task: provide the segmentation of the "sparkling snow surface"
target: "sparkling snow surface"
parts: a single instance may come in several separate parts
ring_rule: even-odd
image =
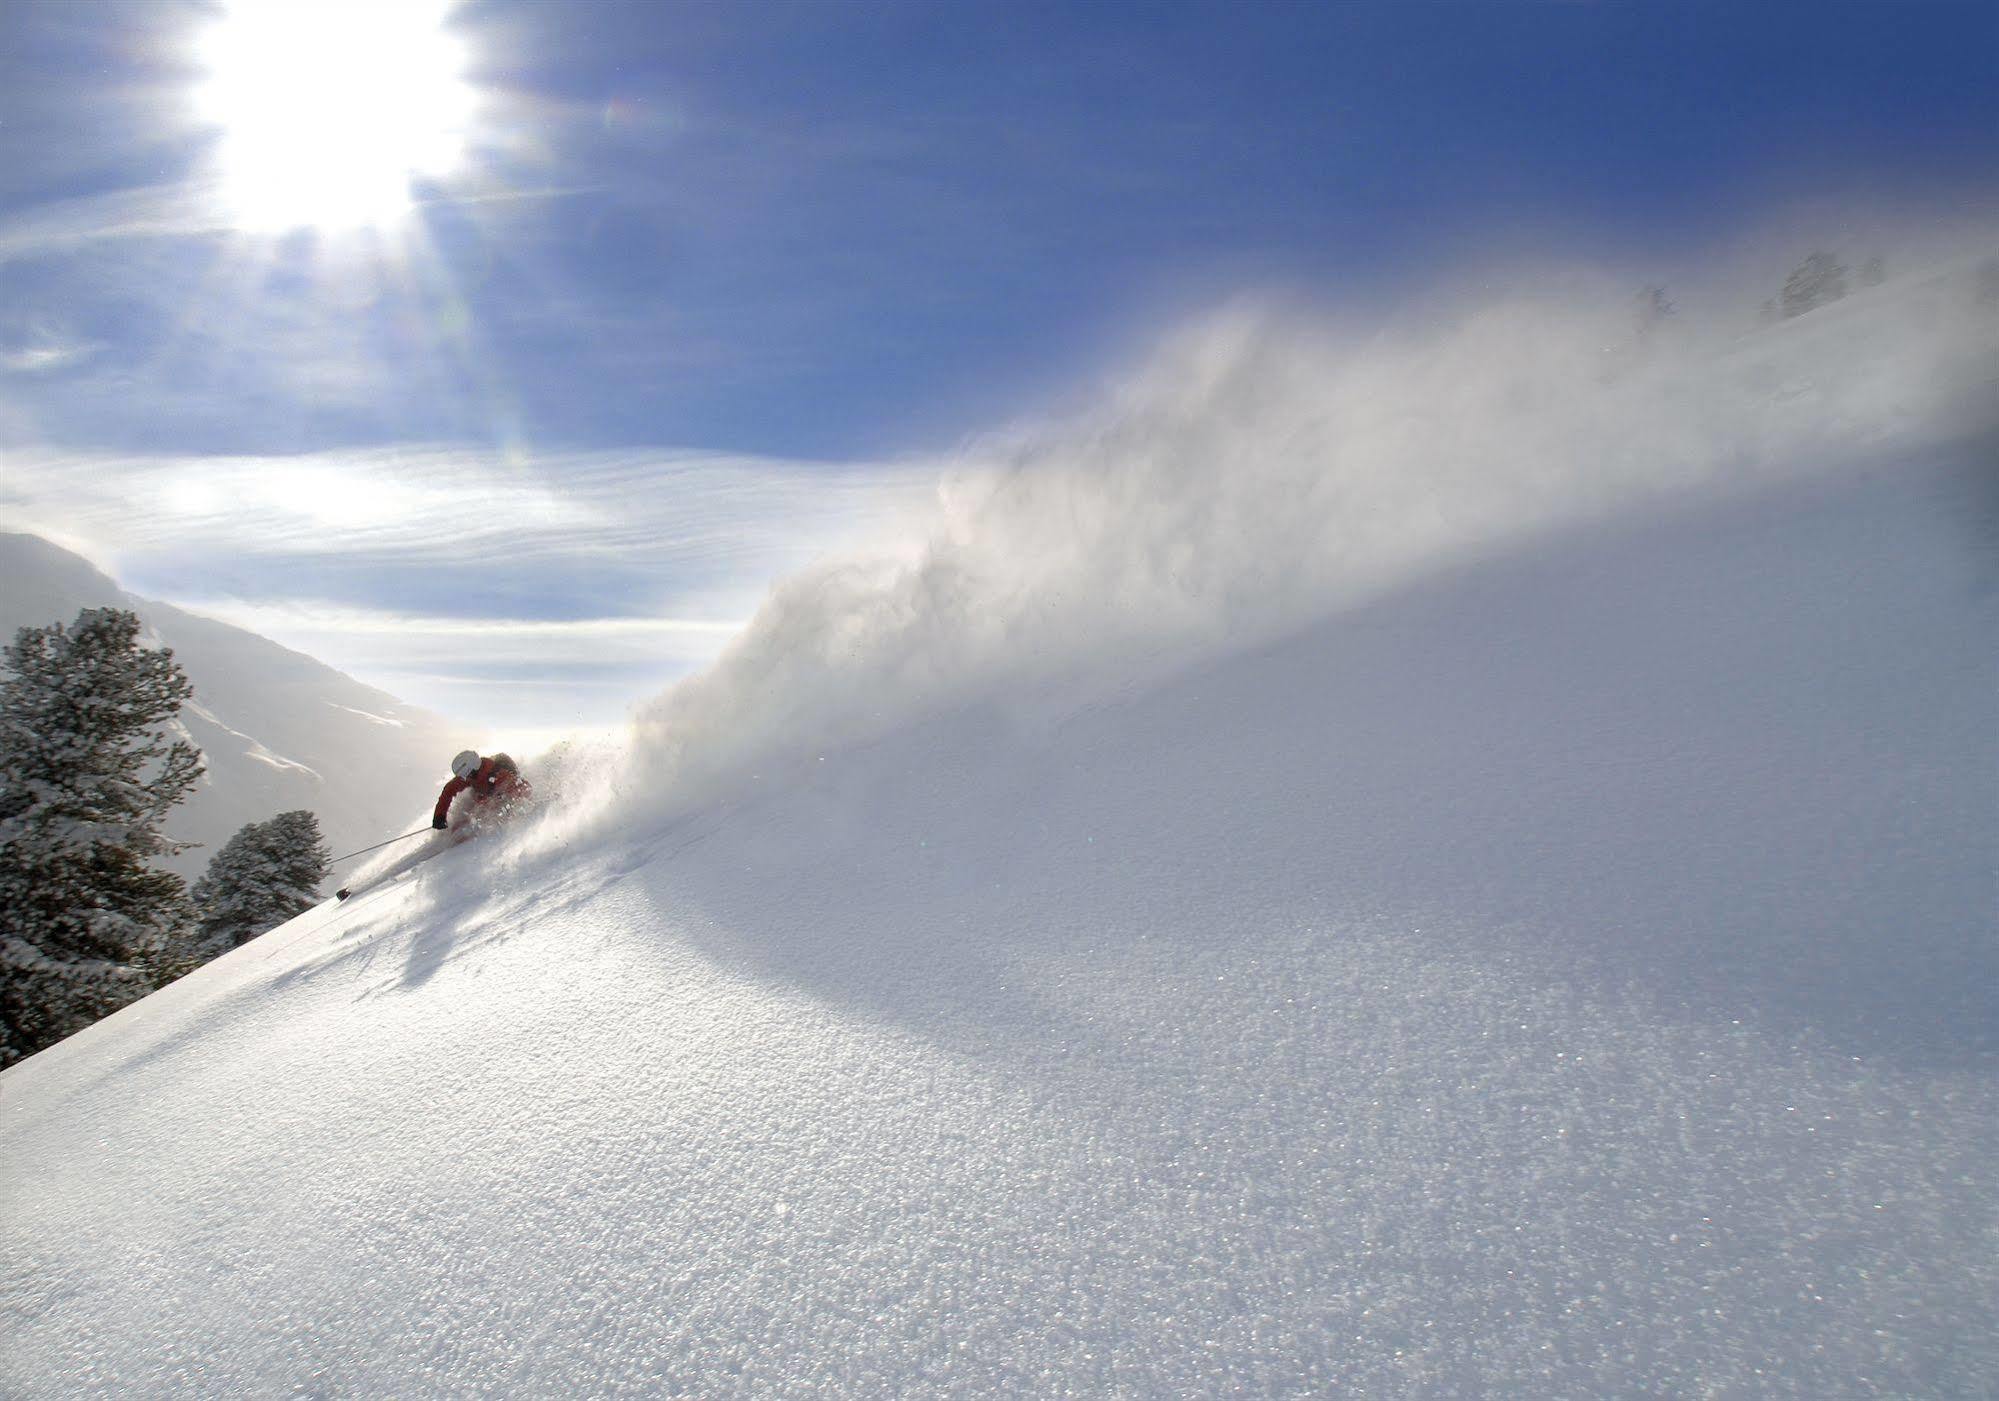
[[[756,767],[676,812],[627,793],[595,820],[457,848],[403,883],[315,911],[0,1078],[2,1391],[8,1394],[1191,1394],[1984,1395],[1999,1376],[1999,961],[1993,945],[1999,484],[1990,437],[1540,536],[1247,649],[1151,670],[1079,667],[989,686],[866,738]]]

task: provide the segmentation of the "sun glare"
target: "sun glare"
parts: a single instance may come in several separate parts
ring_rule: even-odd
[[[198,96],[201,115],[219,127],[218,174],[222,197],[239,227],[267,231],[376,227],[397,222],[413,208],[412,179],[447,176],[463,164],[473,100],[462,43],[444,27],[450,0],[230,0],[203,37],[200,56],[206,75]]]

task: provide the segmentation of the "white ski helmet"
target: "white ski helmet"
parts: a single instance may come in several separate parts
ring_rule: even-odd
[[[450,766],[453,773],[462,780],[471,781],[478,772],[481,760],[477,751],[465,750],[454,757]]]

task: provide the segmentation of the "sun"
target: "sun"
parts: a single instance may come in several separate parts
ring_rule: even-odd
[[[215,161],[219,192],[235,225],[246,230],[351,229],[389,226],[406,218],[414,206],[412,179],[446,177],[464,165],[474,101],[463,43],[446,27],[452,0],[228,0],[200,39],[199,59],[205,75],[197,94],[200,115],[220,129]]]

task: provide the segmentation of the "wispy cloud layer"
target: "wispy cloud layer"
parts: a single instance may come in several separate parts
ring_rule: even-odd
[[[0,222],[0,263],[72,252],[91,244],[138,237],[176,237],[225,231],[231,227],[211,188],[197,181],[117,190],[45,204]]]
[[[12,450],[0,470],[0,510],[14,527],[39,532],[94,557],[131,588],[247,626],[441,712],[497,722],[602,723],[617,719],[628,701],[711,659],[777,580],[823,554],[880,533],[928,493],[932,469],[824,464],[652,452],[576,454],[513,463],[493,454],[434,446],[267,457],[120,457]]]
[[[88,357],[93,348],[86,344],[41,341],[0,351],[0,371],[12,374],[40,374],[68,368]]]

